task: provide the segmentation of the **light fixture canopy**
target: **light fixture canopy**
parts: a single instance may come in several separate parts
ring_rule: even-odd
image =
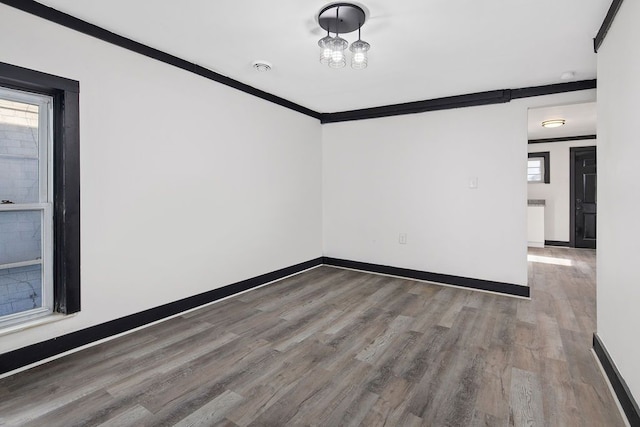
[[[365,11],[361,7],[351,3],[334,3],[325,7],[319,12],[318,21],[320,27],[327,31],[327,35],[318,41],[318,45],[320,48],[320,62],[327,65],[331,68],[343,68],[346,64],[346,58],[345,51],[348,46],[351,53],[351,66],[355,69],[362,69],[367,67],[368,63],[367,53],[370,48],[370,44],[360,39],[360,30],[366,19]],[[347,41],[339,36],[342,34],[349,33],[358,30],[358,40],[352,43],[350,47]],[[330,33],[335,33],[335,37],[331,37]]]
[[[562,126],[566,123],[565,119],[549,119],[551,120],[546,120],[541,123],[542,127],[549,128],[554,128]]]

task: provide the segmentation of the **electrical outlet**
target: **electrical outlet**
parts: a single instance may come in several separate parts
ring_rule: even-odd
[[[405,233],[400,233],[399,236],[399,243],[402,244],[407,244],[407,234]]]

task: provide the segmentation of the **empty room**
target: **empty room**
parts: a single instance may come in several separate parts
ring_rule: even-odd
[[[640,257],[636,211],[640,186],[632,164],[640,155],[640,26],[640,4],[634,0],[446,1],[240,1],[0,0],[0,425],[13,426],[626,426],[640,426],[640,338],[640,274],[634,265]]]

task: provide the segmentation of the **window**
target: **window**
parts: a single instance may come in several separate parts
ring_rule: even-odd
[[[528,182],[543,182],[544,178],[544,158],[528,158]]]
[[[550,152],[540,152],[538,153],[529,153],[528,157],[527,172],[527,181],[530,183],[550,183],[549,153]]]
[[[53,235],[52,223],[51,164],[52,129],[50,117],[54,100],[50,96],[33,94],[0,87],[0,318],[4,325],[52,312],[53,281],[52,270],[52,252],[51,243]]]
[[[79,169],[78,82],[7,64],[0,64],[0,328],[18,323],[54,312],[69,314],[80,310],[80,266]]]

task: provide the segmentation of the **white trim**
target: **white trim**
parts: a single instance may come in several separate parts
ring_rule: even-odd
[[[25,103],[33,105],[39,105],[42,101],[43,98],[47,98],[52,99],[52,97],[45,95],[40,94],[36,94],[11,88],[0,87],[0,98],[13,102]]]
[[[0,212],[19,211],[23,211],[44,210],[48,205],[48,203],[35,203],[21,204],[18,203],[14,204],[0,204]]]
[[[26,155],[16,154],[4,154],[0,153],[0,158],[20,159],[38,160],[40,158],[37,156]]]
[[[0,337],[35,327],[55,322],[69,318],[75,317],[76,314],[69,315],[65,315],[57,313],[42,313],[39,317],[17,323],[13,325],[10,325],[4,328],[0,329]]]
[[[11,263],[4,264],[0,264],[0,270],[4,269],[8,269],[24,267],[42,264],[42,259],[34,259],[36,260],[31,260],[27,261]]]
[[[42,306],[31,310],[5,315],[0,317],[0,337],[6,333],[10,333],[14,331],[22,325],[28,325],[30,321],[31,321],[50,316],[52,312],[49,308]]]
[[[41,306],[51,312],[53,311],[53,216],[51,203],[48,203],[42,212],[41,221],[41,256],[43,261],[42,268],[42,287]]]

